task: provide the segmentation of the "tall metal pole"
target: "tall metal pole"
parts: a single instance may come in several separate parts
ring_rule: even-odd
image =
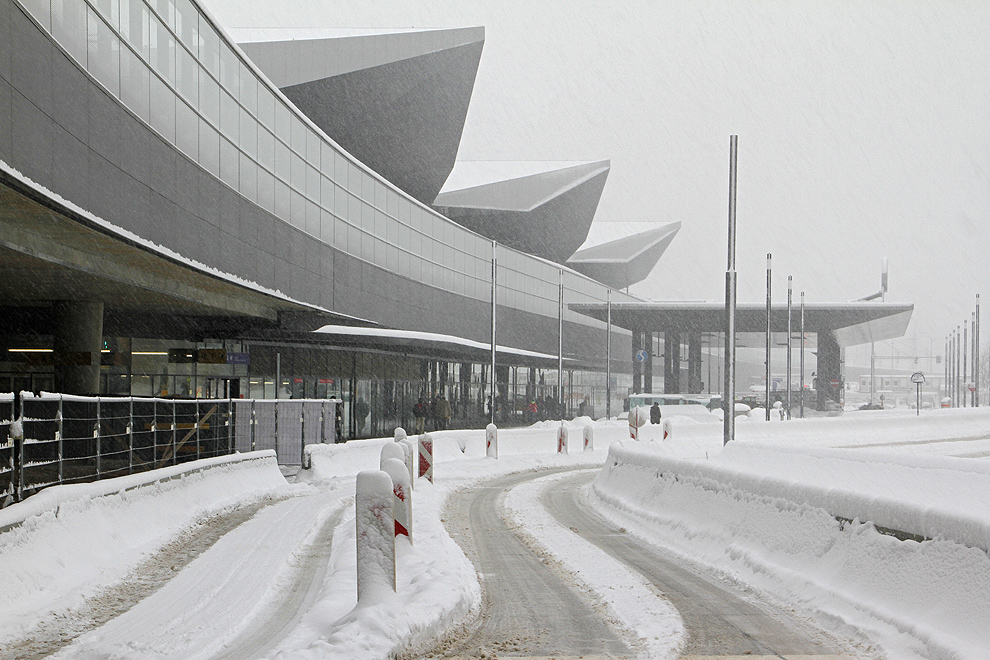
[[[943,354],[944,368],[943,387],[942,397],[948,396],[949,388],[949,339],[946,335],[945,342],[944,352]],[[941,407],[941,400],[939,404]]]
[[[496,335],[497,271],[497,242],[492,240],[492,277],[491,300],[491,363],[490,368],[491,372],[490,376],[491,382],[490,422],[495,424],[497,402],[496,391],[496,377],[495,373],[496,365]]]
[[[786,368],[787,390],[787,419],[792,419],[791,407],[792,358],[792,323],[791,319],[792,303],[792,276],[788,275],[788,282],[787,314],[788,314],[787,330],[788,334],[787,339],[787,353]]]
[[[963,324],[962,347],[962,369],[961,373],[962,393],[962,406],[967,408],[968,404],[967,397],[968,399],[967,373],[968,333],[968,320],[964,320]]]
[[[723,443],[725,444],[734,439],[735,417],[735,323],[736,301],[735,238],[736,213],[737,135],[730,135],[729,181],[728,258],[725,292],[725,355],[723,413]]]
[[[558,307],[558,391],[558,412],[562,421],[564,417],[564,413],[563,376],[562,354],[563,342],[563,297],[564,293],[563,280],[563,271],[559,268]]]
[[[976,387],[974,405],[980,407],[980,375],[981,371],[980,348],[980,295],[976,294],[975,324],[974,329],[974,353],[975,361],[974,378]]]
[[[976,386],[976,376],[978,368],[978,364],[976,346],[976,337],[977,333],[976,320],[976,316],[975,311],[971,313],[970,356],[971,381],[974,385],[973,389],[969,395],[971,407],[976,407],[976,400],[978,388]]]
[[[804,419],[804,410],[805,388],[804,384],[805,368],[805,343],[806,339],[805,334],[805,292],[801,291],[800,314],[800,333],[801,337],[800,352],[800,377],[799,381],[800,387],[800,417]]]
[[[606,357],[606,419],[611,419],[611,289],[607,289],[607,318]]]
[[[765,367],[765,415],[766,421],[770,421],[770,412],[771,406],[770,402],[771,380],[771,359],[772,339],[771,316],[771,284],[772,262],[772,256],[769,252],[767,255],[767,276],[766,299],[766,344]]]

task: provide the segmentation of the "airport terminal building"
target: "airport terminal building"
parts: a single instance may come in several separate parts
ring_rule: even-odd
[[[342,397],[348,437],[387,432],[407,419],[418,396],[445,393],[460,424],[480,423],[489,406],[492,316],[495,311],[497,400],[504,416],[517,415],[533,397],[561,398],[574,410],[585,395],[602,415],[605,363],[610,346],[614,372],[630,373],[638,328],[608,324],[598,311],[612,303],[629,308],[643,302],[621,290],[647,276],[677,232],[679,222],[583,248],[609,173],[609,162],[456,163],[457,151],[484,43],[484,28],[391,31],[251,30],[228,32],[193,0],[0,0],[0,382],[0,390],[205,397]],[[565,392],[557,392],[557,364],[563,357]]]

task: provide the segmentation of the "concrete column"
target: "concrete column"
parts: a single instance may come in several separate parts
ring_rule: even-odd
[[[843,385],[841,375],[841,350],[834,335],[831,331],[818,332],[817,369],[817,393],[819,409],[824,409],[827,400],[840,402]],[[838,383],[837,387],[832,386],[833,381]]]
[[[99,395],[104,306],[102,302],[74,301],[54,301],[53,306],[53,349],[57,362],[61,362],[55,369],[56,389],[64,394],[87,395]]]
[[[643,373],[642,364],[636,360],[636,353],[641,350],[643,339],[643,332],[638,330],[632,330],[632,354],[633,376],[633,392],[638,394],[643,392]]]
[[[691,333],[688,338],[688,391],[691,393],[700,393],[702,390],[702,346],[701,335],[698,333]]]
[[[679,332],[667,330],[665,334],[665,362],[664,385],[664,392],[668,394],[675,394],[681,392],[680,374],[680,361],[681,337]]]
[[[644,386],[643,391],[646,393],[653,393],[653,332],[644,332],[644,348],[647,352],[647,356],[643,366],[643,374]]]

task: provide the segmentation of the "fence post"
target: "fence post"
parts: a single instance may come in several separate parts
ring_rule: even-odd
[[[98,480],[101,474],[101,431],[100,427],[101,411],[101,406],[100,397],[96,396],[96,419],[94,427],[94,436],[96,447],[96,474]]]
[[[64,426],[63,423],[63,396],[60,392],[59,397],[59,405],[57,415],[57,427],[56,431],[57,435],[58,476],[58,481],[61,485],[64,479],[64,464],[63,441]]]
[[[153,454],[152,469],[156,468],[158,463],[157,436],[157,406],[158,398],[153,398],[153,411],[151,426],[153,449]]]
[[[233,400],[230,394],[229,385],[228,387],[228,397],[227,420],[226,422],[227,426],[227,436],[228,442],[227,451],[227,455],[233,454],[233,440],[234,420],[233,415],[234,411],[233,404]]]
[[[176,400],[171,400],[172,414],[172,423],[171,427],[172,433],[172,463],[174,466],[177,462],[177,421],[176,408],[177,404]]]
[[[279,417],[279,399],[275,398],[274,415],[274,439],[277,462],[281,463],[279,455],[279,431],[278,427]],[[276,389],[276,397],[278,393]]]
[[[305,445],[305,403],[300,403],[300,437],[301,441],[300,448],[300,464],[302,464]]]
[[[134,444],[134,437],[133,433],[134,415],[133,396],[129,398],[129,417],[127,427],[127,431],[129,439],[129,474],[133,474]]]
[[[201,458],[201,447],[200,440],[201,442],[200,427],[200,402],[198,398],[195,401],[195,416],[194,427],[196,438],[196,456],[197,460]]]
[[[321,400],[320,419],[320,444],[325,444],[325,407],[326,403],[325,400]]]
[[[20,408],[20,412],[18,418],[21,423],[21,431],[18,438],[15,438],[15,443],[12,454],[16,457],[16,467],[17,485],[15,495],[15,502],[19,502],[23,500],[24,480],[24,439],[23,426],[24,410],[23,397],[18,393],[18,403]]]
[[[256,415],[256,400],[251,398],[250,424],[249,422],[250,430],[250,441],[251,451],[256,451],[256,422],[257,424]]]

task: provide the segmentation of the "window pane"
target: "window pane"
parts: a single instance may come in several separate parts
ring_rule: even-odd
[[[289,217],[290,195],[290,190],[288,185],[277,179],[275,181],[275,212],[277,216],[287,221]]]
[[[86,5],[80,0],[53,0],[52,7],[52,33],[55,38],[69,53],[76,60],[85,67],[87,58],[87,48],[86,37],[87,33],[86,18]]]
[[[239,185],[239,162],[240,156],[235,146],[225,139],[221,139],[220,160],[220,178],[232,188],[237,190]]]
[[[258,195],[257,191],[258,179],[257,167],[256,163],[247,156],[242,153],[240,157],[240,192],[248,199],[253,202],[257,202]]]
[[[314,236],[320,236],[320,207],[311,201],[307,200],[306,203],[306,221],[305,230],[310,234]]]
[[[239,93],[239,70],[240,64],[237,58],[226,44],[220,43],[220,82],[227,90],[233,94]]]
[[[291,148],[300,155],[305,156],[306,152],[306,136],[307,130],[301,120],[294,116],[291,119]]]
[[[291,197],[290,222],[293,226],[303,229],[305,228],[305,198],[295,190],[290,190]]]
[[[88,68],[91,74],[113,94],[119,97],[119,40],[111,29],[95,11],[88,9]]]
[[[198,160],[199,119],[194,110],[181,100],[176,100],[176,146],[194,160]]]
[[[182,96],[195,107],[198,107],[198,91],[199,85],[198,81],[199,71],[199,67],[196,61],[190,53],[183,47],[177,45],[177,89]]]
[[[259,85],[258,98],[258,120],[270,130],[274,131],[275,125],[275,98],[271,91],[262,85]]]
[[[238,140],[240,120],[240,109],[232,97],[224,91],[221,91],[221,116],[220,129],[223,134],[236,144]]]
[[[119,0],[94,0],[92,3],[99,14],[115,29],[119,29]]]
[[[256,78],[250,68],[245,64],[241,62],[239,102],[253,115],[257,113],[257,105],[258,87]]]
[[[121,53],[121,88],[120,97],[124,104],[145,121],[149,121],[150,72],[145,64],[128,48],[122,48]]]
[[[290,180],[291,161],[289,148],[279,141],[275,142],[275,173],[282,179],[287,182]]]
[[[266,128],[258,127],[258,156],[260,164],[272,172],[275,168],[275,138]]]
[[[220,73],[220,42],[217,33],[204,20],[200,27],[199,34],[200,40],[199,59],[210,73],[215,77],[219,77]]]
[[[150,12],[141,0],[125,0],[120,8],[121,18],[120,25],[121,35],[142,57],[149,58],[149,46]]]
[[[35,19],[47,30],[51,30],[51,4],[50,0],[21,0],[22,3]]]
[[[175,96],[171,89],[167,86],[156,76],[151,75],[151,124],[167,141],[174,143],[175,138]]]
[[[287,107],[276,99],[275,111],[276,115],[275,135],[288,145],[290,142],[291,125],[290,120],[290,113]]]
[[[240,112],[240,138],[239,145],[250,157],[257,157],[258,149],[258,126],[256,120],[245,110],[241,107]]]
[[[199,121],[200,135],[199,162],[205,169],[215,176],[219,176],[220,152],[220,140],[219,133],[203,120]]]
[[[269,172],[259,167],[258,172],[258,204],[270,212],[274,212],[275,208],[275,194],[274,190],[275,182],[274,176]]]
[[[150,4],[152,7],[158,14],[170,27],[174,27],[175,15],[174,0],[150,0]]]
[[[199,26],[199,14],[189,0],[175,0],[175,31],[181,41],[192,51],[194,55],[198,55],[198,50],[199,40],[198,36]]]
[[[150,62],[153,68],[170,84],[175,85],[175,41],[164,25],[156,18],[152,16],[150,35]]]
[[[306,193],[309,198],[316,202],[320,201],[321,192],[320,175],[318,170],[311,165],[307,165],[307,176]]]
[[[199,82],[200,89],[199,98],[199,106],[200,112],[216,126],[220,126],[220,88],[217,82],[205,72],[201,70]]]

